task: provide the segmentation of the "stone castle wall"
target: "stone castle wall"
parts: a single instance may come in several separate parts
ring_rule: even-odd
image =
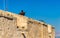
[[[0,38],[49,38],[51,34],[51,37],[51,38],[55,38],[54,35],[55,37],[55,33],[54,29],[50,28],[53,26],[49,26],[43,22],[42,22],[35,20],[34,20],[30,18],[28,18],[24,16],[10,13],[11,12],[3,11],[1,9],[0,14]],[[51,30],[51,33],[50,32]]]

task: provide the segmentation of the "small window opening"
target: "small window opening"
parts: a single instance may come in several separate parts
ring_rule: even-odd
[[[24,29],[26,27],[21,27]]]
[[[18,25],[17,28],[19,28]]]

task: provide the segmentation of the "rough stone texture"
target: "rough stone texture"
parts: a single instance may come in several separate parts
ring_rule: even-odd
[[[15,20],[9,20],[5,18],[1,17],[0,18],[0,37],[3,38],[18,38],[22,37],[20,38],[24,37],[21,35],[21,32],[17,31],[18,29],[15,23]]]
[[[48,38],[55,38],[55,28],[48,24]]]
[[[15,14],[5,11],[0,10],[0,38],[55,38],[55,29],[51,27],[53,26],[46,24],[46,23],[35,20],[34,20],[30,18],[28,18],[24,16]]]

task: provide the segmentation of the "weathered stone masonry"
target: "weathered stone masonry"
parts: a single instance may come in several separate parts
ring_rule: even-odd
[[[52,26],[43,22],[42,22],[35,20],[32,19],[21,15],[14,14],[10,12],[0,10],[0,38],[55,38],[55,28]]]

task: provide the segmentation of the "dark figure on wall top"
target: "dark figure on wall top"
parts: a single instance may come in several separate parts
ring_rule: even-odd
[[[24,16],[25,14],[25,13],[22,9],[21,12],[19,14]]]

